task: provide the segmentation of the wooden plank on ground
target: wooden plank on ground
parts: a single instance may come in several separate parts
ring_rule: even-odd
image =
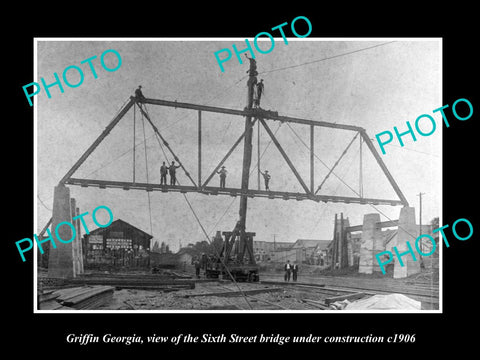
[[[362,298],[366,296],[366,294],[362,292],[357,292],[359,293],[347,294],[338,296],[327,298],[325,300],[325,304],[328,305],[337,301],[348,300],[356,300]]]
[[[110,286],[100,286],[87,289],[82,293],[78,294],[78,293],[73,296],[67,298],[62,301],[63,305],[70,306],[78,304],[85,301],[92,300],[96,297],[106,296],[110,293],[113,293],[114,288]]]
[[[302,301],[307,303],[311,305],[321,309],[324,310],[328,309],[328,306],[325,304],[321,302],[309,299],[302,299]]]
[[[80,294],[84,292],[86,287],[82,286],[78,287],[66,288],[59,289],[52,293],[52,295],[56,295],[57,299],[57,301],[63,301],[63,300],[72,296],[75,296],[76,294]]]
[[[261,281],[262,284],[269,285],[288,285],[295,286],[314,287],[323,287],[326,285],[324,284],[305,283],[301,282],[291,282],[273,281],[267,280],[269,281]]]
[[[188,285],[143,285],[127,284],[125,285],[115,285],[116,290],[117,289],[126,289],[147,290],[162,291],[166,292],[182,290],[189,289],[194,289],[195,285],[194,284]]]
[[[70,284],[87,285],[108,285],[112,286],[133,285],[189,285],[191,286],[195,284],[194,280],[182,279],[136,279],[120,278],[116,279],[108,278],[93,278],[89,279],[85,278],[77,278],[68,280]]]
[[[284,290],[280,288],[264,288],[262,289],[254,289],[238,291],[213,292],[206,293],[192,294],[185,295],[184,297],[192,297],[213,296],[217,296],[224,297],[233,296],[252,295],[256,294],[274,292],[279,292]]]
[[[46,301],[40,304],[40,310],[76,310],[72,308],[64,306],[54,300],[48,300],[50,301]]]
[[[39,294],[38,299],[39,303],[45,302],[56,298],[60,295],[54,293],[54,290],[49,290],[47,291],[43,291],[43,292]]]

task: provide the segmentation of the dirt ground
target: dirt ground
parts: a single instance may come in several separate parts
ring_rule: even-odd
[[[126,311],[139,310],[244,310],[322,310],[314,303],[305,300],[319,301],[323,303],[326,298],[346,294],[341,292],[329,291],[304,287],[283,286],[282,284],[242,283],[235,284],[229,281],[210,281],[202,280],[195,283],[195,289],[184,289],[175,291],[128,289],[116,289],[111,300],[96,310],[122,310]],[[331,288],[338,288],[345,287],[355,291],[364,291],[361,287],[374,291],[375,289],[401,293],[405,287],[412,292],[427,292],[426,296],[434,297],[438,307],[438,282],[435,282],[435,276],[428,272],[423,272],[412,277],[404,279],[394,279],[390,277],[379,277],[375,275],[366,275],[353,272],[342,274],[326,273],[318,274],[317,269],[304,266],[298,277],[298,283],[323,284]],[[260,273],[260,281],[274,281],[283,283],[283,271],[272,268]],[[248,294],[246,298],[242,295],[232,296],[207,296],[203,294],[233,291],[238,292],[240,289],[244,291],[257,290],[274,290],[260,293]],[[184,276],[194,274],[178,271]],[[424,307],[423,301],[421,307],[428,310],[433,307]],[[422,298],[410,297],[421,302]],[[40,272],[39,276],[47,276]]]
[[[124,289],[115,291],[112,300],[97,310],[287,310],[319,309],[300,301],[306,297],[313,300],[322,300],[322,296],[308,293],[292,289],[282,289],[278,291],[247,295],[248,302],[243,296],[194,296],[200,294],[233,291],[239,291],[238,287],[230,282],[226,283],[208,283],[197,283],[195,289],[182,290],[170,292]],[[239,283],[238,286],[243,290],[269,289],[277,287],[259,284]]]

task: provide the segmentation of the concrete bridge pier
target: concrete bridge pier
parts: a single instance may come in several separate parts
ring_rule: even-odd
[[[64,184],[59,184],[54,189],[53,212],[52,217],[51,232],[54,243],[55,242],[56,248],[53,246],[52,241],[49,241],[49,246],[48,277],[61,278],[70,278],[74,276],[73,257],[72,242],[65,243],[58,240],[55,231],[60,223],[65,222],[72,223],[71,203],[70,196],[70,190]],[[71,227],[63,223],[58,229],[58,235],[62,240],[67,241],[74,235]]]
[[[420,266],[420,256],[415,249],[415,241],[418,234],[415,219],[415,209],[412,207],[403,207],[400,212],[398,224],[397,240],[396,247],[399,254],[401,254],[409,251],[407,241],[415,254],[407,253],[400,258],[404,266],[401,266],[397,255],[394,256],[394,271],[393,278],[404,278],[413,274],[419,273],[421,271]],[[413,258],[415,255],[416,261]]]

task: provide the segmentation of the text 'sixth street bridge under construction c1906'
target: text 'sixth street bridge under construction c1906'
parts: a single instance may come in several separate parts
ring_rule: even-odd
[[[253,252],[253,242],[254,232],[248,232],[246,221],[248,199],[258,197],[289,200],[312,200],[318,202],[337,202],[357,204],[388,205],[399,205],[408,206],[408,202],[382,160],[367,134],[365,129],[357,126],[310,120],[280,115],[275,111],[265,110],[260,107],[260,97],[255,59],[250,59],[247,86],[247,106],[242,110],[147,98],[139,92],[129,100],[104,130],[59,182],[58,189],[65,188],[65,185],[78,185],[82,187],[115,188],[127,190],[135,190],[188,193],[193,192],[209,195],[221,195],[240,196],[239,218],[232,231],[223,231],[224,239],[223,246],[214,263],[208,264],[206,271],[209,277],[221,276],[237,280],[259,281],[259,275]],[[132,182],[74,178],[75,172],[133,106],[135,115],[136,108],[152,127],[166,159],[168,159],[165,147],[189,180],[191,185],[171,185],[136,182],[134,174]],[[365,143],[397,195],[399,199],[366,198],[361,194],[357,197],[338,196],[318,193],[326,179],[332,174],[336,166],[358,136],[360,143]],[[291,192],[254,189],[249,186],[249,177],[251,168],[253,131],[255,123],[263,126],[297,180],[304,192]],[[198,111],[198,180],[194,179],[192,173],[187,170],[181,160],[153,122],[146,105],[160,106],[194,110]],[[211,173],[204,180],[202,176],[202,112],[211,112],[245,117],[245,129]],[[304,180],[268,125],[269,120],[304,125],[310,128],[310,178],[309,184]],[[316,126],[354,132],[354,136],[337,161],[330,169],[324,180],[317,186],[314,176],[314,143]],[[236,148],[243,140],[243,164],[240,188],[208,186],[211,180]],[[62,212],[56,212],[41,232],[40,238],[50,224],[58,224],[63,221]],[[200,225],[208,240],[208,236],[197,217]],[[258,166],[258,179],[260,179],[260,167]],[[62,191],[55,191],[56,196]]]

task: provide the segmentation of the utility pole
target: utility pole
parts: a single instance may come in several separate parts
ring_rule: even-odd
[[[422,235],[422,195],[425,195],[425,193],[421,193],[421,192],[416,196],[419,196],[419,232],[418,236]],[[423,245],[421,241],[420,243],[420,249],[422,253],[423,251]]]
[[[276,234],[273,234],[274,242],[273,240],[274,244],[274,251],[276,251]]]

